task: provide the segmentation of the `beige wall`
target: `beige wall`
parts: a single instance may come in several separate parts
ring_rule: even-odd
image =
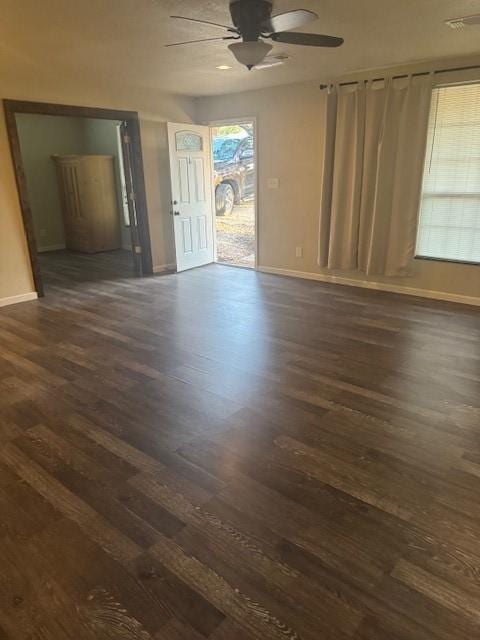
[[[51,78],[43,77],[41,83],[34,76],[16,72],[2,82],[0,98],[38,101],[138,111],[140,116],[142,142],[144,149],[145,176],[154,266],[160,266],[172,262],[172,247],[170,226],[170,191],[167,170],[166,121],[192,122],[194,108],[192,99],[148,91],[132,90],[119,84],[116,89],[114,85],[90,86],[87,78],[61,76],[52,73]],[[4,121],[4,117],[0,117],[0,212],[1,222],[0,245],[0,305],[2,299],[27,294],[34,290],[15,181]]]
[[[167,129],[165,125],[154,116],[142,122],[142,145],[145,173],[145,179],[148,196],[148,203],[150,215],[150,235],[156,242],[152,242],[153,260],[154,267],[171,266],[176,262],[172,220],[169,212],[171,208],[169,159]],[[193,118],[189,121],[186,114],[178,114],[176,118],[172,116],[171,120],[178,122],[192,122]],[[159,211],[159,215],[154,214]]]
[[[8,144],[4,119],[0,117],[0,304],[2,299],[11,298],[28,293],[34,290],[30,267],[27,256],[28,252],[19,209],[18,198],[9,148]]]
[[[81,119],[74,118],[25,114],[18,114],[16,117],[21,149],[37,243],[39,251],[64,247],[65,241],[63,219],[55,166],[51,155],[83,154],[87,152],[83,132],[83,124]]]
[[[325,93],[320,90],[317,83],[291,85],[231,95],[197,99],[197,121],[205,123],[217,120],[255,116],[257,120],[258,154],[259,266],[310,274],[332,275],[378,283],[480,298],[480,267],[432,261],[415,260],[413,277],[404,278],[366,277],[362,274],[347,272],[333,272],[317,267],[317,244],[321,175],[321,152],[323,141],[322,119]],[[268,178],[279,178],[279,190],[272,190],[267,187]],[[303,247],[303,258],[296,258],[296,247]]]

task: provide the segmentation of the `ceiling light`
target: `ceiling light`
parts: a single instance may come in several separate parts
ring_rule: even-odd
[[[467,26],[478,25],[480,24],[480,14],[473,15],[451,19],[445,21],[446,25],[453,29],[459,29]]]
[[[261,63],[273,47],[269,44],[260,40],[256,41],[236,42],[229,45],[229,48],[237,60],[239,62],[244,65],[250,70],[259,63]]]
[[[232,68],[231,66],[227,65],[220,65],[216,67],[217,69],[222,70],[228,70]]]

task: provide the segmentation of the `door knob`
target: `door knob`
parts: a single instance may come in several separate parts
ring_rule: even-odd
[[[174,211],[174,215],[177,216],[181,215],[180,214],[180,212],[178,211]]]

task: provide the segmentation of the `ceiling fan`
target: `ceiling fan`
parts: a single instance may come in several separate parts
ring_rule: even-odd
[[[165,45],[169,47],[218,40],[231,40],[238,41],[230,44],[229,48],[239,63],[246,65],[249,70],[261,63],[272,49],[272,45],[264,40],[289,44],[319,47],[337,47],[343,44],[344,40],[338,37],[316,34],[291,31],[318,19],[318,15],[313,11],[302,9],[295,10],[273,15],[273,2],[269,0],[230,0],[230,11],[233,24],[230,26],[200,19],[181,16],[171,16],[171,18],[204,24],[225,29],[229,35],[221,37],[206,38]]]

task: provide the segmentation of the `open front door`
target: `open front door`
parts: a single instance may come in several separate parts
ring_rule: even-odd
[[[138,221],[136,207],[136,202],[133,183],[132,164],[132,149],[130,136],[129,136],[126,122],[120,123],[120,133],[123,161],[123,166],[126,190],[126,201],[128,205],[129,219],[129,225],[132,243],[132,249],[136,274],[141,277],[143,275],[142,258],[141,252],[142,252],[138,226]]]
[[[214,259],[213,234],[213,213],[211,189],[211,174],[209,128],[204,126],[168,123],[168,129],[172,200],[172,211],[176,251],[177,272],[211,263]]]

